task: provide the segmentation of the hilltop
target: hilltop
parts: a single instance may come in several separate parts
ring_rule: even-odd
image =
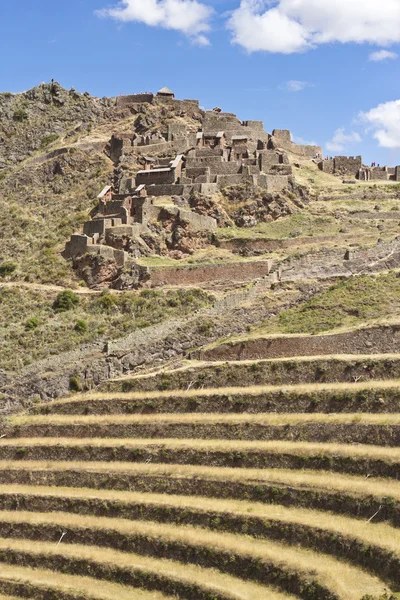
[[[17,402],[19,389],[29,398],[63,395],[76,379],[82,389],[142,364],[147,368],[204,344],[247,332],[321,331],[395,317],[392,305],[385,308],[387,293],[396,294],[397,279],[385,273],[398,267],[398,224],[400,213],[399,169],[363,167],[361,157],[323,159],[321,147],[294,145],[289,131],[273,130],[269,134],[261,121],[243,121],[219,108],[205,112],[196,100],[177,100],[168,88],[160,93],[97,99],[51,82],[20,94],[0,93],[1,274],[2,346],[0,352],[1,378],[6,410]],[[306,307],[352,287],[364,291],[341,310],[329,309],[329,319],[311,308],[305,325],[283,325],[292,313],[305,314]],[[54,303],[59,293],[72,288],[75,305],[72,310],[58,310]],[[364,310],[360,303],[370,306],[375,287],[383,292],[374,312]],[[132,344],[139,347],[140,358],[132,359]],[[345,280],[361,273],[352,283]]]
[[[100,99],[49,83],[20,94],[0,93],[0,565],[0,597],[69,600],[388,600],[399,599],[400,442],[400,166],[365,166],[361,157],[324,157],[322,147],[295,145],[289,131],[243,119],[218,107],[205,112],[196,100],[177,100],[171,90]]]

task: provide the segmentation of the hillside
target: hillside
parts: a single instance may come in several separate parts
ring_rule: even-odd
[[[322,159],[322,148],[293,144],[289,132],[258,121],[243,121],[219,108],[205,112],[196,100],[176,100],[168,88],[160,93],[97,99],[51,82],[20,94],[0,93],[0,458],[0,598],[190,600],[393,600],[400,597],[399,510],[400,252],[400,167],[366,167],[360,158]]]

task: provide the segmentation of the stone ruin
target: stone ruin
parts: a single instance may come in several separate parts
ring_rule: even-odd
[[[364,166],[362,156],[351,157],[339,156],[322,160],[318,163],[319,169],[325,173],[334,175],[354,178],[361,181],[389,181],[400,182],[400,166],[392,167],[382,166]]]
[[[182,120],[169,123],[165,132],[137,134],[114,134],[106,150],[116,166],[116,172],[121,164],[139,163],[142,167],[133,175],[124,174],[112,185],[106,186],[98,196],[98,207],[92,219],[84,224],[83,233],[72,235],[64,250],[63,257],[75,260],[87,255],[111,261],[120,269],[140,256],[160,253],[153,235],[160,222],[170,237],[175,235],[177,227],[181,230],[180,235],[196,237],[199,244],[217,228],[217,221],[212,217],[199,214],[191,209],[188,199],[194,194],[211,197],[224,187],[246,184],[274,193],[289,189],[292,182],[292,167],[289,162],[288,152],[304,157],[313,158],[323,152],[321,148],[312,146],[298,146],[292,142],[290,132],[286,130],[274,130],[271,135],[265,131],[262,121],[240,121],[233,113],[224,113],[218,107],[212,111],[200,111],[197,100],[176,100],[172,91],[164,87],[157,96],[146,94],[118,98],[117,103],[126,106],[147,103],[166,103],[178,111],[178,115],[201,115],[201,126],[194,132]],[[158,202],[159,197],[169,197],[168,202]]]
[[[137,173],[136,178],[131,178],[120,184],[129,194],[140,184],[145,184],[151,196],[178,195],[187,196],[190,192],[198,192],[207,195],[214,194],[224,186],[248,183],[262,188],[269,192],[279,192],[288,188],[293,169],[289,163],[288,153],[303,157],[314,158],[322,154],[322,148],[313,146],[300,146],[292,142],[290,132],[286,130],[274,130],[271,135],[265,131],[262,121],[240,121],[234,114],[219,112],[220,109],[203,113],[202,126],[198,131],[191,131],[183,123],[171,123],[164,134],[158,132],[141,136],[134,135],[113,135],[110,144],[110,156],[116,163],[124,158],[134,155],[143,157],[145,168]],[[154,158],[147,158],[145,154],[158,152],[176,156],[176,164],[169,159],[156,163]]]

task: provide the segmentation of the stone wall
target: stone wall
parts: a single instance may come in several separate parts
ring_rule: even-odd
[[[172,141],[154,144],[143,146],[135,146],[128,150],[128,152],[137,154],[138,155],[142,155],[149,156],[156,155],[161,152],[166,153],[172,156],[173,155],[183,154],[186,150],[194,145],[193,140],[190,135],[185,138],[177,138]]]
[[[190,157],[201,158],[213,156],[216,157],[222,157],[223,155],[223,149],[219,147],[214,148],[206,147],[199,147],[194,151],[190,151],[188,155]]]
[[[335,171],[335,164],[334,159],[327,159],[329,160],[324,160],[319,163],[319,169],[326,173],[333,175]]]
[[[155,185],[150,185],[148,188],[148,195],[157,197],[162,196],[183,195],[184,191],[184,185],[178,184],[159,184]]]
[[[152,103],[154,99],[154,94],[135,94],[133,95],[120,96],[116,98],[116,103],[118,107],[122,107],[127,106],[133,103]]]
[[[241,174],[233,174],[231,175],[217,175],[216,180],[217,185],[221,187],[229,185],[238,185],[242,183],[243,182],[243,178]]]
[[[67,259],[74,258],[88,254],[98,255],[115,262],[119,266],[123,266],[129,256],[124,251],[115,249],[109,246],[96,244],[93,243],[93,239],[85,235],[72,235],[70,241],[66,243],[64,252],[62,253],[63,257]]]
[[[210,173],[213,175],[236,175],[242,171],[242,167],[241,163],[236,162],[219,162],[213,163],[209,165],[210,169]]]
[[[278,250],[290,248],[297,248],[305,246],[340,241],[344,243],[354,240],[354,234],[348,234],[346,235],[341,235],[339,239],[338,235],[298,237],[293,238],[273,239],[262,238],[258,239],[250,238],[249,239],[237,238],[230,240],[218,240],[216,243],[217,247],[223,248],[231,251],[234,253],[244,253],[248,256],[250,252],[255,255]],[[341,255],[344,256],[344,250]]]
[[[154,170],[143,171],[139,171],[136,176],[136,185],[138,186],[143,184],[147,186],[164,184],[174,184],[175,180],[175,171],[172,169],[164,170],[152,169]]]
[[[352,157],[338,156],[334,158],[334,170],[335,174],[343,175],[347,175],[355,177],[358,172],[362,167],[362,156]]]
[[[62,254],[64,258],[69,259],[79,255],[84,255],[87,251],[88,246],[91,242],[90,238],[86,235],[72,234],[70,241],[67,242],[64,250]]]
[[[375,167],[371,169],[371,180],[383,180],[385,181],[389,179],[388,169],[385,167]]]
[[[172,123],[168,125],[168,129],[167,140],[169,141],[173,141],[178,138],[184,138],[186,137],[186,133],[187,127],[185,124],[181,123]]]
[[[261,173],[258,177],[258,185],[263,188],[272,193],[280,192],[289,187],[289,177],[286,175],[277,175],[267,174]]]
[[[174,98],[170,98],[166,97],[156,96],[152,102],[159,105],[168,105],[176,111],[180,111],[190,117],[197,115],[200,111],[199,105],[199,101],[190,99],[178,100]]]
[[[268,276],[271,268],[271,261],[263,261],[247,262],[202,265],[178,268],[172,267],[167,267],[161,268],[153,267],[149,267],[150,279],[151,286],[166,285],[198,285],[216,281],[239,282],[249,282],[255,279]]]
[[[398,268],[400,264],[400,238],[388,243],[379,243],[374,247],[366,249],[352,248],[346,251],[342,249],[323,249],[318,252],[311,253],[298,257],[293,257],[280,264],[282,281],[324,277],[350,276],[361,273],[376,272]]]
[[[259,153],[259,163],[261,171],[267,173],[271,170],[271,166],[280,164],[280,155],[277,151],[265,150]]]
[[[206,112],[203,124],[203,129],[205,133],[211,132],[215,134],[220,131],[227,131],[231,130],[235,128],[240,131],[241,126],[241,122],[234,114],[230,113],[226,113]]]
[[[272,135],[280,145],[284,146],[292,143],[291,133],[290,130],[286,130],[274,129],[272,133]]]
[[[211,155],[213,156],[207,156],[191,157],[187,158],[186,163],[186,168],[193,168],[202,166],[203,167],[210,167],[213,165],[217,165],[222,164],[220,155],[215,155],[217,156]],[[228,164],[230,163],[225,163]]]
[[[194,167],[186,168],[186,169],[185,173],[187,178],[194,180],[199,177],[204,175],[209,177],[210,171],[209,167],[203,166],[201,167]]]
[[[106,227],[110,227],[112,224],[112,219],[97,219],[92,221],[88,221],[84,223],[83,231],[84,235],[89,237],[93,237],[96,233],[100,235],[104,235]]]
[[[109,152],[110,158],[114,163],[118,163],[121,157],[124,153],[128,153],[132,151],[131,136],[128,134],[119,134],[117,135],[113,135],[110,141]]]
[[[212,349],[198,352],[192,356],[201,360],[250,360],[302,356],[310,356],[348,354],[355,354],[396,353],[400,352],[400,326],[380,326],[367,329],[362,329],[346,333],[311,336],[295,336],[267,337],[221,345]]]
[[[243,121],[243,126],[246,127],[251,128],[249,129],[260,131],[258,132],[264,133],[264,126],[263,121],[262,121],[246,120],[248,121]]]
[[[216,183],[202,183],[199,192],[205,195],[211,195],[211,196],[218,193],[218,187]]]
[[[299,145],[294,143],[291,138],[291,132],[287,130],[274,129],[272,133],[273,140],[279,147],[292,153],[303,157],[310,158],[314,158],[318,155],[322,155],[322,148],[318,146],[308,145]]]
[[[191,230],[195,232],[206,231],[212,232],[217,230],[217,223],[215,219],[211,217],[200,215],[190,210],[180,209],[179,214],[180,219],[185,222],[189,224]]]

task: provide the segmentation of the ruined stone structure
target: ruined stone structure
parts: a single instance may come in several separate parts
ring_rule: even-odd
[[[311,146],[298,146],[291,141],[291,135],[289,131],[274,130],[272,135],[264,131],[264,127],[261,121],[240,121],[233,113],[225,113],[219,110],[205,111],[202,121],[202,128],[196,132],[190,131],[183,123],[171,123],[165,133],[160,132],[144,136],[114,135],[110,143],[110,156],[116,163],[123,156],[135,154],[143,156],[143,151],[155,153],[160,151],[177,157],[157,162],[144,156],[145,168],[137,173],[136,178],[125,182],[126,189],[132,193],[140,183],[148,186],[148,193],[153,196],[176,195],[188,196],[192,191],[210,195],[225,186],[246,183],[263,188],[269,192],[279,192],[289,187],[292,170],[285,147],[292,153],[302,157],[314,157],[322,153],[322,148]]]
[[[272,133],[271,144],[275,144],[279,147],[289,152],[303,157],[312,159],[318,157],[322,157],[322,149],[320,146],[306,145],[301,145],[295,144],[292,140],[291,132],[288,130],[284,130],[274,129]]]
[[[163,111],[171,111],[179,118],[169,119],[165,130],[148,129],[146,117],[138,116],[138,125],[133,133],[117,133],[112,136],[107,151],[117,170],[120,165],[133,165],[115,177],[114,186],[106,186],[98,196],[98,209],[93,219],[84,224],[83,234],[73,235],[65,248],[64,257],[75,260],[85,255],[92,255],[110,260],[123,267],[140,256],[153,254],[158,242],[151,237],[161,227],[165,237],[173,238],[178,227],[178,236],[207,237],[217,228],[216,219],[192,211],[188,201],[192,194],[215,195],[221,188],[243,184],[273,193],[290,190],[293,183],[288,151],[300,157],[314,157],[323,150],[313,146],[298,146],[292,142],[290,131],[274,130],[272,135],[264,131],[263,121],[240,121],[234,114],[222,112],[220,108],[209,111],[201,111],[198,102],[193,100],[176,100],[173,91],[163,87],[157,94],[143,94],[119,97],[116,104],[131,107],[133,112],[140,112],[140,104],[161,104]],[[161,197],[169,197],[169,201],[157,200]],[[174,243],[167,240],[172,248]]]
[[[400,182],[400,166],[395,167],[379,166],[372,166],[370,167],[363,165],[362,156],[351,157],[341,156],[337,156],[333,158],[328,158],[319,162],[319,167],[323,172],[334,175],[356,178],[361,181],[368,181],[379,180]]]
[[[186,206],[168,205],[155,205],[155,198],[147,195],[147,190],[145,184],[139,184],[132,193],[121,194],[113,193],[111,186],[104,188],[98,197],[98,204],[97,213],[93,219],[84,223],[82,235],[72,235],[70,241],[66,245],[63,255],[66,259],[75,259],[86,254],[98,256],[114,261],[118,266],[124,266],[131,260],[145,254],[149,254],[150,250],[142,236],[150,233],[149,225],[164,221],[173,220],[188,228],[194,234],[204,232],[211,233],[217,229],[216,219],[195,213]],[[182,157],[178,157],[169,168],[163,169],[162,173],[165,177],[179,169],[179,161]],[[154,173],[149,170],[143,170],[141,174]],[[157,177],[158,170],[153,174]]]

